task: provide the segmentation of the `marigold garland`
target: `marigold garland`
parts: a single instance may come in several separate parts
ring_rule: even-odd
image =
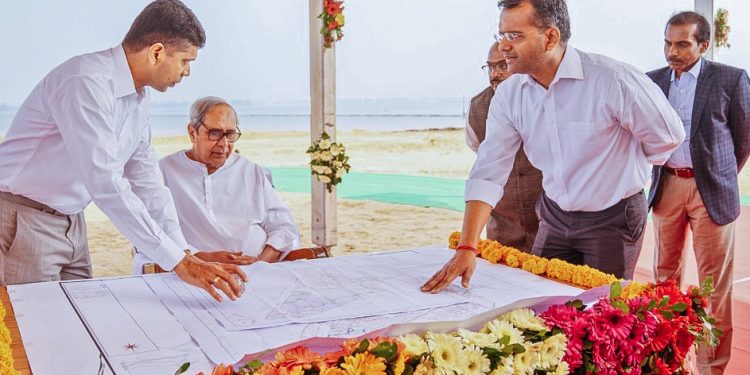
[[[0,319],[3,320],[2,324],[0,324],[0,374],[14,375],[19,373],[14,369],[14,363],[11,345],[12,341],[8,327],[4,323],[4,319],[6,315],[6,310],[4,304],[0,301]]]
[[[496,241],[486,239],[480,241],[477,249],[480,253],[480,257],[492,263],[500,263],[511,267],[524,269],[523,270],[584,288],[593,288],[610,284],[618,280],[614,275],[605,273],[585,265],[576,265],[557,259],[548,259],[531,254],[509,246],[505,246]],[[460,232],[453,232],[449,237],[449,247],[454,250],[460,242]]]

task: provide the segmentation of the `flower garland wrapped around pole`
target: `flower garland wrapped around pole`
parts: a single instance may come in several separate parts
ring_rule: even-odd
[[[343,1],[329,0],[324,0],[323,7],[323,12],[320,13],[318,17],[322,20],[322,25],[320,32],[324,38],[324,48],[331,48],[334,44],[336,42],[342,39],[344,35],[342,29],[346,20],[343,14],[344,7]]]

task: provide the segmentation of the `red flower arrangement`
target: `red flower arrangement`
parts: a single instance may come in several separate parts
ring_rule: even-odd
[[[711,280],[707,279],[700,288],[692,286],[683,294],[673,280],[647,286],[636,296],[629,298],[620,297],[622,290],[619,283],[612,284],[610,298],[603,298],[588,309],[579,301],[573,301],[566,304],[553,306],[540,315],[551,329],[563,332],[569,340],[563,360],[568,363],[571,373],[578,374],[600,373],[605,374],[677,374],[686,373],[685,360],[689,350],[696,342],[705,342],[710,345],[716,344],[721,331],[711,327],[716,322],[706,314],[706,298],[712,291]]]
[[[331,48],[335,42],[342,39],[344,35],[342,29],[345,22],[345,18],[343,14],[343,1],[331,0],[324,0],[323,11],[318,17],[324,22],[320,32],[324,37],[324,48]]]

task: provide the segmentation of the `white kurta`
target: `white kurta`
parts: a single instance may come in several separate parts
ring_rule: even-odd
[[[170,190],[177,210],[180,226],[189,245],[196,251],[242,251],[244,255],[257,256],[267,244],[284,253],[299,246],[299,232],[287,206],[282,202],[266,177],[263,169],[248,159],[233,153],[224,165],[209,175],[204,164],[189,159],[184,150],[162,158],[160,165],[165,183]],[[140,253],[136,258],[136,273],[140,272],[143,264],[150,261]]]

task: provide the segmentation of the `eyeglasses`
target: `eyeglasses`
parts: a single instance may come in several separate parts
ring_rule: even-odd
[[[239,139],[242,134],[239,130],[235,131],[224,131],[220,129],[212,129],[207,126],[200,120],[198,124],[204,127],[208,130],[208,136],[209,140],[214,141],[218,141],[225,137],[229,143],[234,143]]]
[[[499,43],[503,43],[503,40],[507,40],[509,43],[513,43],[523,38],[524,34],[520,32],[510,31],[508,32],[500,32],[494,35],[495,40]]]
[[[496,63],[488,63],[485,65],[481,67],[484,73],[488,74],[491,72],[500,73],[504,73],[508,72],[508,66],[507,61],[504,60]]]

